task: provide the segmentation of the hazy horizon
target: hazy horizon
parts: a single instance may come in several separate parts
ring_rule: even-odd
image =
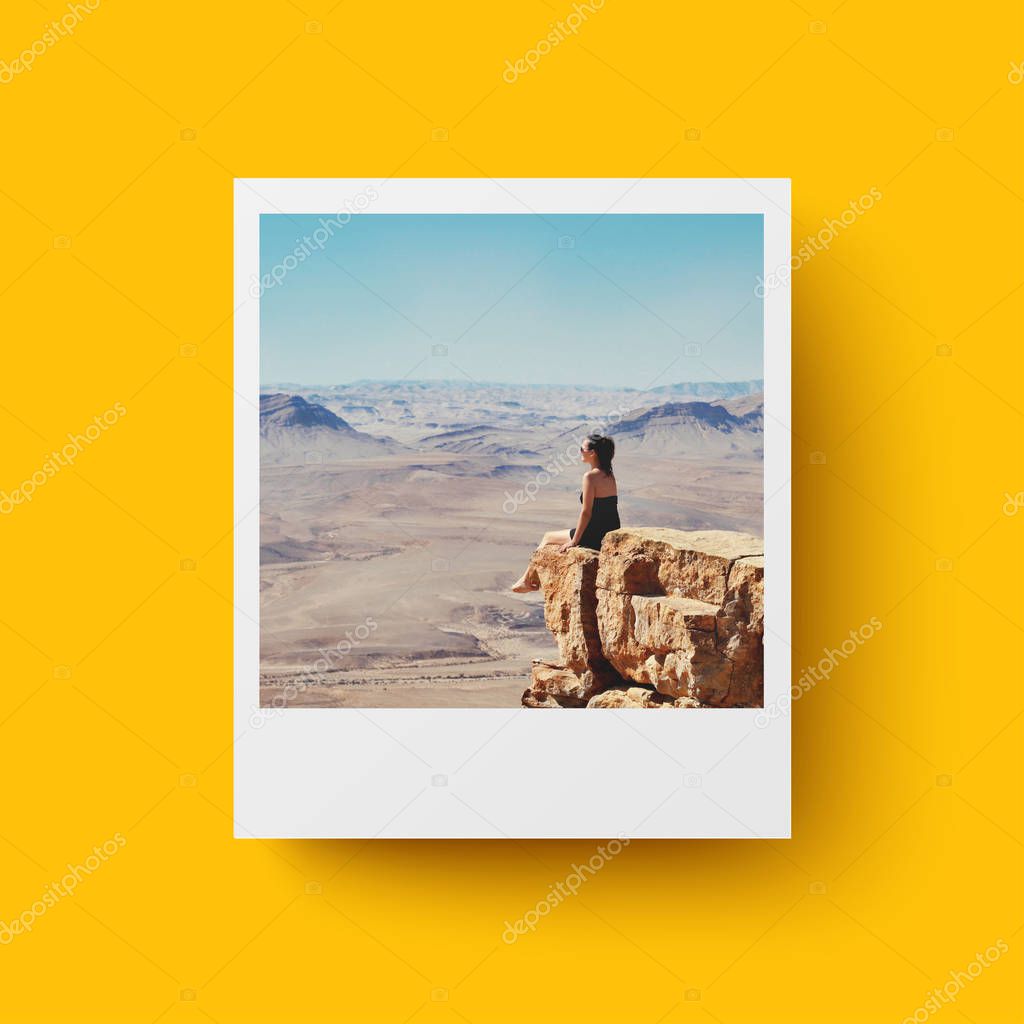
[[[611,390],[643,390],[676,382],[713,384],[763,378],[763,310],[754,290],[763,268],[762,216],[724,214],[646,215],[382,215],[363,213],[326,233],[318,215],[262,214],[260,264],[264,281],[273,280],[260,297],[260,358],[262,386],[313,380],[343,386],[369,381],[578,387]],[[310,242],[319,228],[321,249]]]
[[[756,383],[763,383],[763,377],[727,380],[720,378],[675,380],[647,388],[627,386],[542,382],[523,382],[495,380],[468,380],[448,377],[428,378],[391,378],[387,377],[369,378],[364,377],[348,381],[323,381],[275,380],[265,381],[260,384],[260,388],[277,387],[296,387],[304,389],[351,387],[359,385],[398,384],[406,386],[450,384],[462,387],[498,387],[551,388],[573,388],[581,390],[610,391],[633,391],[640,392],[682,387],[688,385],[708,385],[723,386]]]

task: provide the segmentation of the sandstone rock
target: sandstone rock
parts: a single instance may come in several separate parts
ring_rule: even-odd
[[[668,696],[693,699],[703,706],[759,706],[763,700],[763,543],[753,536],[723,531],[686,532],[655,528],[624,529],[608,534],[602,547],[598,581],[598,619],[603,653],[623,677],[652,686]]]
[[[546,624],[558,643],[562,662],[534,662],[532,687],[524,693],[523,704],[532,707],[709,707],[762,706],[763,700],[764,558],[762,541],[753,536],[725,531],[686,532],[657,528],[615,530],[607,535],[600,553],[577,548],[562,553],[550,546],[535,553],[527,578],[537,580],[544,590]]]
[[[608,664],[602,653],[597,621],[597,598],[595,586],[599,557],[597,551],[576,547],[562,553],[554,546],[548,546],[533,553],[526,581],[539,580],[544,595],[545,623],[558,642],[561,665],[574,672],[582,673],[588,670],[608,673]]]
[[[532,685],[524,694],[523,705],[534,707],[584,707],[590,698],[612,683],[621,681],[618,676],[611,672],[597,673],[589,669],[578,674],[565,666],[538,660],[532,663]]]
[[[643,653],[667,653],[683,645],[694,643],[693,633],[714,634],[719,607],[711,604],[683,598],[631,595],[603,589],[598,591],[598,624],[603,646],[620,658],[637,658]]]
[[[764,609],[764,556],[755,556],[738,559],[732,567],[728,581],[728,590],[719,619],[720,629],[725,619],[730,626],[734,622],[747,624],[758,631],[763,632]]]
[[[719,605],[725,598],[730,568],[734,562],[746,556],[763,555],[763,541],[750,535],[726,531],[681,531],[659,528],[619,529],[607,534],[602,545],[597,584],[600,588],[630,594],[678,596]]]
[[[727,594],[717,621],[717,640],[719,647],[732,666],[731,682],[727,700],[731,705],[759,706],[763,704],[764,561],[763,556],[739,559],[731,569]]]
[[[558,708],[562,706],[552,696],[545,694],[535,695],[532,689],[528,689],[523,693],[522,700],[522,706],[530,708]]]
[[[592,708],[670,708],[674,705],[671,699],[653,690],[644,687],[632,686],[615,686],[593,697],[586,706]]]
[[[672,597],[647,597],[600,590],[598,615],[604,646],[615,669],[626,678],[649,685],[672,697],[691,696],[713,704],[728,694],[732,666],[716,646],[715,624],[717,608],[706,603]]]
[[[711,707],[707,705],[691,697],[680,697],[672,702],[673,707],[694,708],[700,708]]]

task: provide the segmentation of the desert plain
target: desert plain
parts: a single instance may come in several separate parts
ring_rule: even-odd
[[[622,525],[734,530],[763,536],[763,430],[762,381],[681,383],[641,391],[444,381],[362,381],[321,387],[282,383],[261,389],[260,539],[261,699],[262,707],[518,708],[535,658],[550,658],[556,647],[544,624],[541,595],[512,593],[510,589],[544,531],[575,526],[582,471],[577,447],[588,431],[599,429],[616,440],[615,471]]]

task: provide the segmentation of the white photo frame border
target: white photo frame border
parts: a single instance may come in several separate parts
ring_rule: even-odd
[[[790,838],[791,523],[790,468],[790,293],[788,273],[763,296],[765,407],[764,512],[766,574],[765,709],[615,710],[289,708],[268,714],[259,710],[259,303],[251,288],[259,278],[259,216],[272,213],[361,215],[359,197],[375,192],[368,214],[426,213],[565,214],[761,214],[764,219],[764,276],[790,265],[790,179],[236,179],[234,188],[235,460],[234,705],[235,837],[248,838]]]

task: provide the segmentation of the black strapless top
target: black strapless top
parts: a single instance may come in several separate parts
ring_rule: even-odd
[[[579,542],[579,546],[599,550],[605,534],[620,527],[616,495],[602,498],[595,497],[592,508],[591,518]],[[575,526],[570,531],[570,537],[574,539],[575,531]],[[584,497],[580,492],[580,503]]]

